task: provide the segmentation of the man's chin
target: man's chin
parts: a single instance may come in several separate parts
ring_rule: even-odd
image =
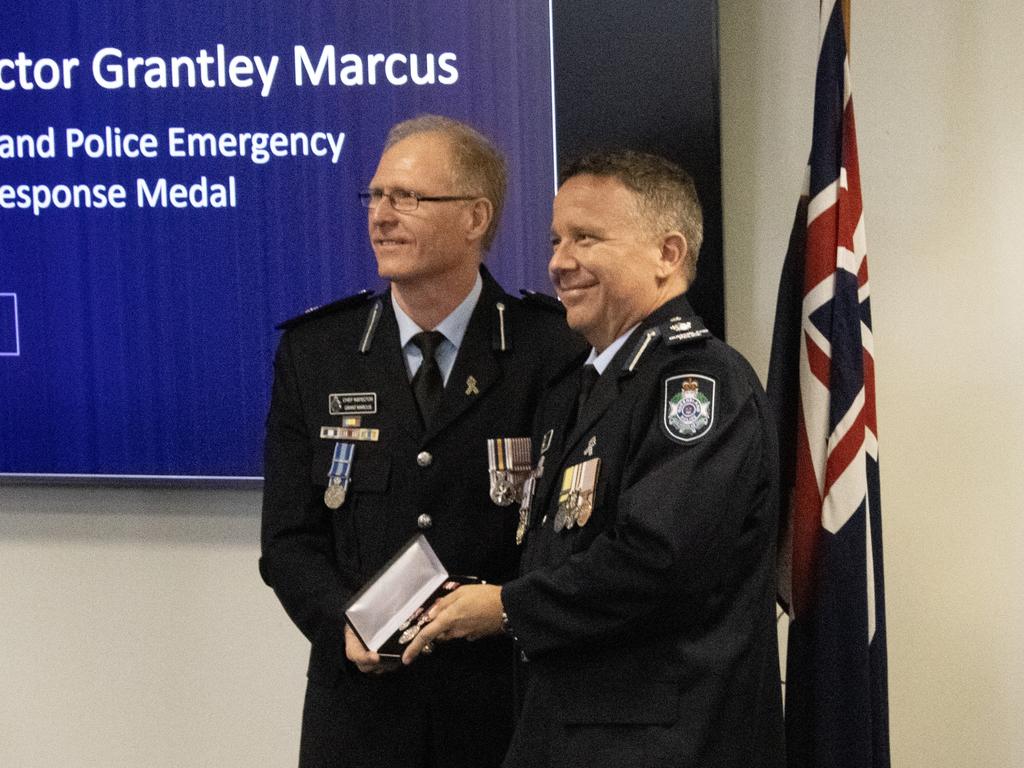
[[[409,270],[403,269],[401,265],[390,259],[382,259],[378,258],[377,262],[378,270],[378,274],[380,278],[389,282],[401,282],[416,278]]]
[[[591,337],[596,330],[592,322],[588,322],[589,318],[582,316],[577,312],[573,312],[571,309],[567,311],[566,320],[568,326],[574,331],[583,336],[586,340],[592,344]]]
[[[393,284],[413,283],[424,276],[418,274],[413,274],[397,270],[378,270],[378,274],[381,279]]]

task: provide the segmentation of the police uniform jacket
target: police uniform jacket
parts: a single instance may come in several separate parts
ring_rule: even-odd
[[[519,553],[514,542],[518,507],[499,507],[489,499],[487,438],[529,436],[540,389],[555,364],[579,353],[583,341],[569,331],[562,315],[537,298],[513,299],[483,270],[483,287],[447,382],[440,407],[428,429],[422,427],[401,350],[390,295],[348,299],[290,324],[279,343],[266,435],[261,574],[311,644],[301,750],[302,765],[415,765],[416,742],[430,741],[434,765],[478,767],[499,764],[512,729],[511,648],[506,639],[446,643],[408,668],[381,675],[362,674],[344,657],[345,602],[415,533],[423,532],[449,572],[501,583],[517,575]],[[359,402],[362,427],[379,429],[378,441],[356,441],[347,498],[339,509],[331,510],[323,502],[335,441],[321,438],[321,426],[341,426],[343,405]]]
[[[503,586],[502,599],[525,661],[522,711],[505,766],[524,767],[669,766],[699,768],[758,768],[783,765],[781,703],[774,602],[778,483],[776,441],[762,387],[745,359],[707,332],[682,296],[662,306],[633,333],[598,380],[571,432],[579,366],[557,379],[539,414],[536,447],[545,447],[543,475],[538,482],[522,562],[523,577]],[[595,456],[601,460],[592,511],[586,523],[556,533],[554,527],[564,470]]]

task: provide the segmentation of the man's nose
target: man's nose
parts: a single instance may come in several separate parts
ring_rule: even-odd
[[[552,254],[549,260],[548,269],[549,275],[554,282],[558,275],[566,271],[574,269],[578,264],[572,254],[572,250],[569,243],[563,242],[553,246]]]
[[[396,213],[391,203],[391,198],[387,195],[383,195],[375,207],[368,209],[368,213],[370,222],[375,224],[393,221],[396,219]]]

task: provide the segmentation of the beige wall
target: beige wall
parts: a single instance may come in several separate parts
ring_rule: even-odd
[[[909,768],[1003,768],[1024,765],[1024,556],[1024,407],[1016,393],[1024,379],[1024,312],[1014,296],[1024,278],[1015,224],[1024,205],[1023,60],[1018,52],[1024,7],[1008,0],[969,3],[854,0],[854,85],[864,183],[876,337],[889,612],[890,689],[894,765]],[[258,495],[256,491],[0,487],[0,765],[22,768],[140,766],[152,768],[294,765],[306,646],[257,577]],[[777,278],[809,147],[811,94],[817,30],[817,3],[812,0],[721,0],[721,23],[728,317],[730,339],[765,374]]]
[[[15,768],[162,768],[286,766],[295,764],[304,678],[304,643],[257,574],[259,495],[257,491],[82,488],[0,488],[0,766]]]

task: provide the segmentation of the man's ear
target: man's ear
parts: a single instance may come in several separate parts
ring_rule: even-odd
[[[494,212],[493,205],[489,199],[481,197],[474,200],[468,209],[469,221],[469,226],[467,230],[467,239],[474,240],[482,239],[487,231],[492,221]]]
[[[663,236],[661,242],[658,277],[667,278],[675,274],[685,274],[684,266],[688,253],[688,245],[684,235],[678,231],[672,231]]]

